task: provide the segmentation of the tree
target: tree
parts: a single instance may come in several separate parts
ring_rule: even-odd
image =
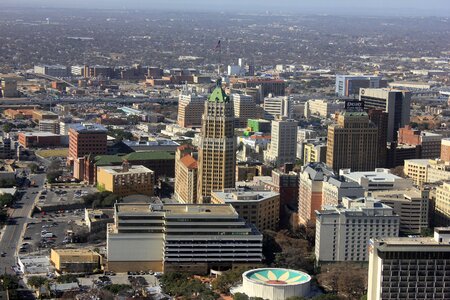
[[[56,278],[56,281],[59,283],[71,283],[75,282],[78,283],[78,280],[76,275],[70,274],[65,274]]]
[[[284,300],[306,300],[306,298],[298,296],[290,296],[292,297],[288,297]]]
[[[233,295],[233,300],[249,300],[249,297],[244,293],[237,293]]]
[[[40,276],[32,276],[28,278],[28,280],[27,284],[36,289],[38,289],[42,286],[43,286],[48,282],[47,278]]]
[[[336,264],[324,265],[321,268],[322,273],[317,276],[318,282],[326,291],[334,293],[341,297],[353,299],[358,299],[366,293],[367,281],[367,268],[354,263],[334,263]]]
[[[248,268],[235,268],[237,269],[232,269],[224,272],[212,282],[212,288],[215,290],[219,291],[220,293],[229,294],[230,290],[230,288],[236,285],[241,282],[242,278],[242,273],[248,270]]]
[[[62,171],[49,171],[47,174],[47,181],[50,183],[55,183],[60,176],[62,175]]]
[[[14,197],[10,194],[2,194],[4,195],[0,195],[0,206],[2,207],[9,206],[13,203],[14,199]]]
[[[0,188],[10,188],[16,185],[16,181],[17,180],[9,178],[11,179],[1,179],[0,182]]]
[[[132,288],[131,285],[125,284],[112,284],[105,287],[103,288],[108,291],[116,295],[123,291],[126,291],[131,289]]]
[[[2,127],[3,132],[7,133],[11,132],[11,131],[13,127],[10,123],[5,123]]]
[[[28,165],[29,169],[30,169],[31,173],[36,173],[39,168],[37,164],[33,163],[32,163]]]

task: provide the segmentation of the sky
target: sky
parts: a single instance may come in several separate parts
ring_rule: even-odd
[[[280,11],[298,13],[329,14],[351,15],[355,14],[370,15],[384,15],[441,16],[450,17],[450,0],[0,0],[1,5],[17,7],[27,7],[31,8],[42,7],[73,8],[87,8],[128,9],[189,10],[208,11],[212,10],[235,11]]]

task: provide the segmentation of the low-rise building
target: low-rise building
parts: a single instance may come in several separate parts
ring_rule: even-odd
[[[368,261],[367,245],[370,239],[376,237],[397,237],[399,233],[399,229],[400,217],[394,213],[392,208],[372,198],[360,198],[354,199],[343,197],[342,205],[334,206],[327,206],[322,210],[316,212],[316,223],[315,254],[317,261]]]
[[[102,256],[96,252],[86,249],[51,249],[51,253],[50,258],[51,263],[55,268],[57,273],[61,274],[66,273],[91,273],[96,270],[100,270],[102,265]]]
[[[149,270],[166,272],[173,271],[179,271],[205,274],[212,268],[227,268],[245,265],[260,265],[262,258],[262,236],[256,228],[249,225],[238,215],[232,205],[208,204],[197,205],[193,204],[129,204],[117,203],[115,207],[114,224],[108,224],[107,237],[107,247],[108,269],[113,271],[120,272]]]
[[[450,180],[450,162],[446,162],[439,159],[432,160],[424,159],[412,159],[410,160],[405,160],[404,168],[404,172],[406,176],[410,177],[416,185],[422,185],[426,183],[433,183],[441,181]]]
[[[67,145],[67,139],[62,138],[60,135],[49,132],[20,132],[18,135],[18,140],[20,145],[26,148],[52,147],[57,147],[61,146],[65,144]]]
[[[414,238],[407,237],[399,238],[372,238],[369,243],[369,264],[368,287],[367,300],[407,299],[450,299],[450,277],[449,273],[450,259],[450,228],[435,228],[434,237]]]
[[[373,171],[359,172],[353,172],[349,169],[341,169],[340,174],[347,181],[355,182],[362,186],[366,191],[385,190],[404,190],[412,187],[413,184],[411,180],[400,177],[391,173],[389,169],[378,168]]]
[[[211,203],[216,204],[231,204],[240,216],[247,220],[247,222],[254,224],[259,231],[263,232],[266,230],[278,230],[279,217],[280,197],[279,193],[268,190],[256,190],[234,189],[226,189],[223,191],[213,191],[212,194]]]
[[[112,209],[89,209],[85,208],[85,215],[84,219],[85,223],[88,228],[89,232],[97,232],[101,231],[106,230],[108,222],[109,223],[113,223],[114,221],[113,216],[114,210]]]
[[[109,191],[122,197],[136,194],[140,194],[150,196],[154,195],[154,172],[151,170],[141,165],[132,166],[125,160],[121,167],[111,166],[97,167],[97,185],[99,189]]]
[[[17,259],[18,270],[25,275],[48,274],[52,269],[50,262],[49,256],[19,256]]]

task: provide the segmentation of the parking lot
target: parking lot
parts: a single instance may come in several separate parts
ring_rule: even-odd
[[[83,277],[79,278],[80,285],[90,287],[94,285],[101,287],[110,284],[126,284],[134,286],[158,286],[159,282],[156,276],[147,274],[143,275],[129,275],[125,273],[120,273],[106,276],[102,275],[92,275],[88,277]]]
[[[45,209],[46,206],[65,205],[76,203],[82,203],[82,196],[98,191],[92,187],[68,186],[61,186],[59,187],[52,187],[42,190],[38,195],[38,201],[37,205]]]
[[[32,219],[28,222],[22,243],[20,245],[19,253],[23,254],[47,250],[52,247],[56,247],[61,246],[67,243],[65,241],[68,230],[73,230],[77,224],[81,224],[84,216],[84,210],[72,210],[70,211],[63,211],[48,213],[35,213]],[[42,237],[46,234],[47,237]]]

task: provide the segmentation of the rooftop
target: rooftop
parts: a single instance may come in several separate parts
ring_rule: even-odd
[[[180,159],[181,163],[189,169],[196,169],[198,168],[198,164],[197,160],[196,160],[190,155],[185,155],[181,160]]]
[[[123,168],[122,166],[100,166],[99,165],[98,170],[102,170],[110,174],[115,175],[133,174],[148,173],[153,173],[153,171],[146,167],[141,165],[131,165],[127,168]]]
[[[164,213],[166,217],[185,215],[198,216],[211,216],[213,215],[217,217],[224,216],[233,217],[237,217],[238,215],[234,208],[228,204],[204,204],[200,205],[192,204],[173,204],[157,205],[153,205],[142,203],[132,203],[128,204],[120,203],[116,205],[116,209],[118,213],[132,213],[140,215],[145,214],[150,214],[154,212]]]
[[[50,132],[19,132],[22,134],[26,136],[33,136],[40,137],[55,136],[59,136],[61,135]]]
[[[136,161],[153,160],[174,160],[175,158],[174,153],[166,151],[141,151],[139,152],[133,152],[129,154],[125,155],[103,155],[95,157],[96,165],[99,166],[109,165],[121,163],[123,160],[127,160],[130,162]]]
[[[99,124],[93,123],[91,124],[84,123],[80,124],[73,124],[75,125],[70,128],[78,132],[107,132],[107,129],[103,126]]]
[[[230,102],[230,97],[226,94],[221,85],[222,83],[220,79],[216,81],[216,87],[211,94],[208,99],[211,102],[217,102],[219,103]]]
[[[402,178],[398,176],[391,173],[389,169],[376,168],[375,171],[353,172],[352,173],[350,169],[341,169],[340,171],[340,175],[352,181],[356,182],[360,182],[361,178],[365,178],[373,182],[391,182],[402,179]]]
[[[265,285],[295,285],[300,284],[311,281],[311,276],[303,272],[295,270],[278,268],[262,268],[250,270],[244,273],[243,276],[251,280],[251,281]]]
[[[258,202],[266,200],[280,195],[278,193],[268,190],[255,190],[233,189],[228,189],[224,191],[213,191],[213,197],[215,197],[226,203],[230,203],[243,201],[248,202]]]

